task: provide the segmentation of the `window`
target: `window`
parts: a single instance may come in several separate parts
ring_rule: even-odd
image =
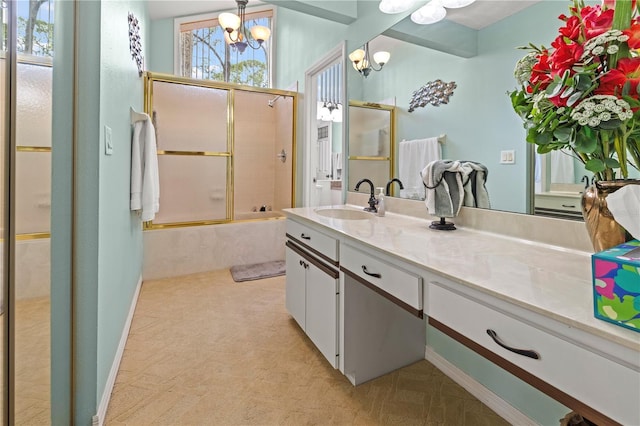
[[[265,88],[270,87],[270,72],[271,40],[267,40],[259,49],[255,50],[248,47],[243,53],[227,44],[224,38],[224,30],[219,26],[217,18],[181,20],[179,27],[179,74],[185,77],[214,80],[241,84]],[[255,25],[262,25],[272,29],[273,10],[264,10],[259,12],[247,13],[245,25],[247,29]],[[251,43],[258,44],[254,40],[250,39]],[[246,35],[251,36],[248,30]]]
[[[53,2],[50,0],[17,1],[18,6],[17,39],[17,49],[19,53],[47,57],[53,57]]]

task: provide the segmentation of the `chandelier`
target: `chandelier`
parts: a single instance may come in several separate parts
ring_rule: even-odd
[[[228,12],[221,13],[218,17],[219,24],[225,31],[224,36],[227,43],[241,53],[244,52],[247,46],[255,50],[259,49],[262,45],[270,36],[270,29],[264,26],[256,25],[250,28],[250,35],[257,44],[252,44],[250,39],[247,35],[245,24],[245,9],[249,0],[235,0],[237,4],[238,9],[236,14]]]
[[[369,44],[368,42],[364,45],[364,49],[358,49],[349,54],[349,58],[352,62],[354,68],[365,78],[370,74],[371,70],[376,71],[380,71],[385,64],[390,60],[390,53],[385,51],[378,51],[373,54],[373,62],[371,61],[369,49]],[[372,63],[379,65],[377,69]]]

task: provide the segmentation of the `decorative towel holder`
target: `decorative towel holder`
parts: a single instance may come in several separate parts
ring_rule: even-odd
[[[130,116],[131,124],[134,124],[139,121],[143,121],[147,119],[148,115],[144,113],[140,113],[134,110],[133,107],[130,107]]]
[[[439,221],[433,221],[429,227],[431,229],[450,231],[456,229],[455,225],[451,222],[446,222],[445,218],[441,217]]]

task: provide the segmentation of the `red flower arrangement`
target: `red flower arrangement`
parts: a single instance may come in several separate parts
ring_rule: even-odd
[[[610,180],[620,177],[627,178],[630,166],[640,171],[640,81],[640,57],[636,49],[640,49],[640,20],[635,0],[605,0],[602,5],[586,6],[582,0],[573,0],[569,16],[562,14],[558,18],[564,23],[550,48],[528,45],[529,53],[518,62],[514,74],[521,88],[510,93],[513,109],[524,121],[527,132],[527,141],[536,144],[539,154],[559,149],[567,149],[573,152],[599,180]]]

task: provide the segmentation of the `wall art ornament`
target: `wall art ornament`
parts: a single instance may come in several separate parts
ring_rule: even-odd
[[[136,63],[138,70],[139,76],[143,75],[144,62],[141,43],[140,28],[138,19],[131,13],[128,14],[129,34],[129,42],[130,50],[132,57]]]
[[[429,82],[413,93],[412,96],[409,107],[408,112],[412,112],[419,107],[424,107],[430,103],[434,106],[438,106],[441,104],[446,104],[449,102],[449,98],[453,95],[453,91],[457,86],[455,82],[446,83],[439,79]]]

